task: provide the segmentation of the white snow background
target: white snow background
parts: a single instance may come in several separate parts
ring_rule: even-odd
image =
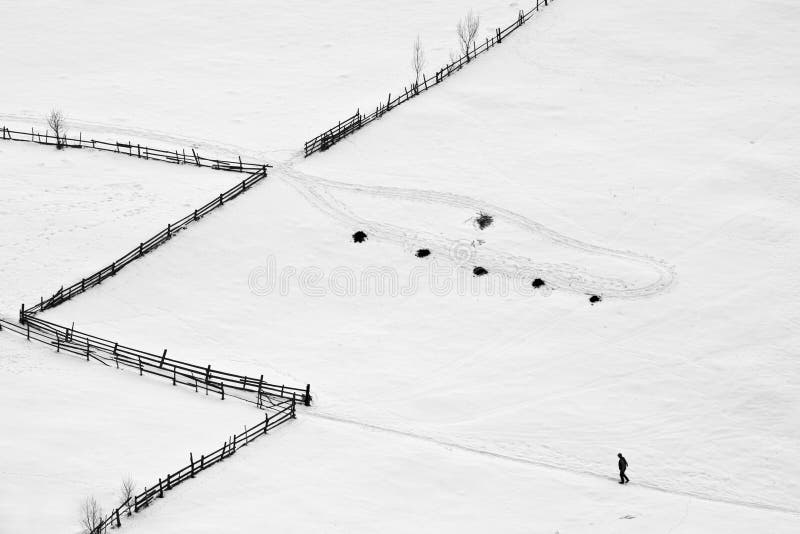
[[[526,26],[442,85],[396,110],[324,153],[302,160],[302,142],[361,108],[365,111],[410,80],[410,46],[418,33],[436,66],[455,48],[454,23],[470,6],[482,15],[487,35],[526,3],[405,2],[324,4],[264,2],[4,5],[0,122],[29,129],[54,104],[63,108],[74,127],[99,137],[183,147],[275,163],[270,179],[90,292],[44,314],[44,318],[154,352],[168,346],[172,357],[294,384],[311,382],[316,402],[289,425],[176,490],[124,527],[134,532],[248,532],[258,529],[333,532],[797,532],[800,528],[798,308],[798,155],[800,100],[800,6],[790,1],[742,0],[691,2],[557,0]],[[184,463],[187,453],[256,421],[260,412],[81,362],[2,335],[3,416],[0,533],[76,531],[79,500],[93,492],[109,510],[122,475],[134,471],[141,485]],[[2,312],[12,317],[21,298],[29,303],[98,268],[237,180],[237,176],[120,157],[7,143],[0,144]],[[556,286],[555,291],[496,290],[509,272],[536,273]],[[631,461],[629,486],[615,484],[617,451]],[[452,287],[432,286],[419,268],[445,270]],[[470,220],[480,209],[496,215],[494,225],[479,231]],[[473,280],[471,268],[486,265],[490,275]],[[140,444],[160,443],[157,455],[143,454]],[[355,286],[341,295],[339,282],[352,276]],[[370,236],[362,245],[349,238],[358,229]],[[423,246],[436,252],[426,260],[413,256]],[[605,300],[590,307],[587,292],[602,294]],[[203,426],[163,424],[178,417]],[[48,45],[54,30],[65,28],[65,37]],[[51,418],[70,423],[45,432]],[[107,414],[124,411],[127,423]]]

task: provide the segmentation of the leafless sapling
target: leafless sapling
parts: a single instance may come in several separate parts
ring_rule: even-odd
[[[120,491],[120,506],[128,505],[128,515],[131,515],[131,508],[129,503],[134,496],[135,490],[135,483],[131,477],[128,477],[123,480]]]
[[[462,54],[466,56],[468,63],[470,60],[470,50],[474,45],[480,24],[480,17],[476,15],[471,10],[457,23],[457,33],[460,47]]]
[[[419,91],[420,76],[422,75],[426,62],[425,55],[419,36],[415,39],[413,50],[412,65],[415,75],[415,91],[418,95]]]
[[[49,126],[54,132],[58,149],[62,149],[61,136],[66,134],[66,127],[64,118],[62,112],[54,108],[47,117],[47,122]]]
[[[87,497],[81,508],[80,522],[83,534],[96,534],[103,520],[103,514],[101,509],[94,497]]]

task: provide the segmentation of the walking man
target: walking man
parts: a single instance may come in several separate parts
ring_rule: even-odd
[[[620,480],[619,484],[624,484],[630,482],[625,472],[628,465],[627,461],[621,453],[618,453],[618,457],[619,459],[618,464],[620,476]]]

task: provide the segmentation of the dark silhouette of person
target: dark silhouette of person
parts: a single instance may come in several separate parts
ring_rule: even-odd
[[[618,464],[620,476],[620,480],[619,484],[624,484],[630,482],[625,472],[628,466],[628,462],[621,453],[617,455],[619,459]]]

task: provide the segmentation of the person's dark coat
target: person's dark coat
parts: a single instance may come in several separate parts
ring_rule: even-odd
[[[624,457],[620,455],[618,464],[620,472],[624,472],[625,471],[628,465],[627,461]]]

